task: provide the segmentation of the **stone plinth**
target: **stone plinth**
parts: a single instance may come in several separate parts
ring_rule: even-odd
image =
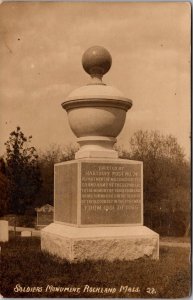
[[[119,259],[120,260],[133,260],[144,257],[148,257],[152,259],[159,259],[159,235],[151,230],[144,226],[111,227],[103,227],[81,228],[68,226],[61,224],[56,224],[52,223],[41,231],[41,246],[42,250],[50,253],[51,254],[70,261],[74,261],[95,260],[102,259],[111,261]]]
[[[143,225],[143,193],[142,189],[143,183],[143,167],[142,162],[117,159],[107,160],[95,159],[82,159],[61,163],[55,165],[55,201],[54,205],[55,209],[54,217],[54,221],[60,223],[77,226],[101,226]]]
[[[41,230],[41,248],[45,251],[62,258],[72,261],[82,261],[86,259],[103,259],[111,261],[118,259],[133,260],[142,257],[148,257],[154,259],[159,259],[159,235],[143,225],[143,166],[142,162],[117,159],[80,159],[55,165],[54,216],[54,223]]]

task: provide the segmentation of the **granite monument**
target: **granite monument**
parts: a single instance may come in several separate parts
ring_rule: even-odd
[[[82,261],[86,259],[105,259],[111,261],[117,259],[132,260],[144,257],[159,259],[159,235],[143,225],[143,163],[139,161],[132,161],[118,158],[118,154],[113,147],[124,125],[127,112],[132,106],[132,101],[124,96],[118,89],[103,83],[102,78],[110,69],[112,61],[110,53],[104,48],[100,46],[95,46],[90,48],[83,54],[82,61],[83,68],[91,77],[90,83],[73,91],[61,105],[67,111],[70,127],[77,138],[80,148],[76,154],[75,160],[61,163],[55,165],[54,208],[54,222],[41,230],[41,249],[57,256],[73,261]]]

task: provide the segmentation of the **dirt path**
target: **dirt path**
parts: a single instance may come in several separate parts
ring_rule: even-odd
[[[36,230],[35,228],[23,227],[16,227],[16,232],[29,231],[31,232],[31,236],[40,236],[40,230]],[[14,226],[9,226],[9,231],[14,231],[14,229],[15,231]]]
[[[191,244],[186,242],[166,242],[160,241],[160,246],[165,246],[174,247],[189,248],[191,247]]]

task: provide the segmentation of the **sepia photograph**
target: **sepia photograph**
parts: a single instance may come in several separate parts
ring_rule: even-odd
[[[0,4],[0,222],[0,298],[125,298],[170,299],[191,297],[191,95],[191,2],[105,2],[93,1],[89,2],[5,1]]]

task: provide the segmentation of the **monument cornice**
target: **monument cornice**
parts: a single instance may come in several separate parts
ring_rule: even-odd
[[[102,95],[101,98],[91,98],[93,97],[86,98],[86,97],[78,99],[69,99],[66,101],[62,103],[62,107],[67,111],[72,109],[84,107],[106,107],[117,108],[122,109],[126,111],[132,107],[132,100],[126,98],[120,97],[114,97],[112,96],[108,98],[105,95],[103,99]]]

